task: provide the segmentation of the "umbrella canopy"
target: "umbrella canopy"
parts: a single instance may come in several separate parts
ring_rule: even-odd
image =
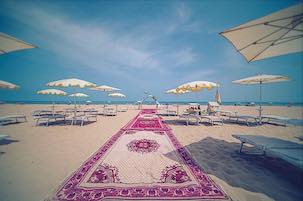
[[[125,98],[126,96],[124,94],[120,93],[112,93],[107,95],[110,97],[116,97]]]
[[[107,92],[114,91],[120,90],[120,89],[113,87],[105,85],[100,85],[102,86],[99,86],[91,88],[92,90],[105,91],[109,91]]]
[[[95,87],[96,85],[96,84],[86,81],[74,78],[70,78],[72,79],[67,79],[55,81],[47,83],[47,86],[54,87],[78,87],[82,88],[89,87]]]
[[[61,90],[53,89],[47,89],[38,91],[37,90],[37,94],[46,95],[54,95],[63,96],[67,95],[67,93]],[[52,109],[52,113],[54,116],[55,112],[55,104],[53,101]]]
[[[43,90],[37,91],[37,94],[48,95],[56,95],[63,96],[67,95],[67,93],[61,90],[55,89],[47,89]]]
[[[89,97],[89,96],[83,93],[75,93],[68,96],[72,97]]]
[[[33,45],[20,40],[6,34],[0,32],[0,55],[3,54],[19,50],[35,48],[37,47]]]
[[[303,51],[303,3],[279,11],[258,19],[254,20],[233,28],[227,30],[221,33],[220,34],[230,41],[234,46],[238,52],[242,54],[248,62],[254,61],[276,56]]]
[[[19,86],[12,83],[1,80],[0,81],[0,88],[5,89],[16,89],[21,88]]]
[[[218,86],[218,84],[212,82],[206,81],[194,81],[192,82],[191,82],[183,84],[176,88],[176,91],[185,91],[187,90],[193,92],[197,92],[202,90],[206,88],[206,89],[210,90],[213,89],[213,88]]]
[[[175,89],[171,89],[169,90],[168,90],[164,93],[169,94],[176,94],[176,95],[188,93],[191,91],[188,90],[184,90],[186,91],[182,90],[178,90],[178,91]]]
[[[238,84],[246,84],[244,85],[253,84],[259,84],[260,87],[259,92],[259,117],[261,123],[262,107],[261,103],[262,101],[262,84],[265,83],[270,83],[288,81],[289,79],[289,78],[285,76],[277,75],[268,75],[262,74],[264,75],[258,75],[233,81],[231,82]]]
[[[258,75],[250,77],[245,78],[243,79],[232,81],[233,83],[240,84],[252,84],[269,83],[277,82],[288,81],[289,79],[289,78],[285,76],[277,75],[271,75],[261,74],[263,75]]]

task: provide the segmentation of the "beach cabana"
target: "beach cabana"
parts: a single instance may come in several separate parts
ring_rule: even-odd
[[[232,81],[232,83],[239,84],[249,85],[254,84],[258,84],[259,86],[259,114],[260,122],[261,124],[262,107],[262,103],[261,105],[262,99],[262,84],[268,83],[272,83],[279,82],[288,81],[289,79],[288,77],[279,75],[268,75],[264,74],[262,75],[258,75],[237,80]]]
[[[303,3],[298,4],[263,17],[246,23],[241,25],[224,31],[220,33],[224,37],[229,40],[239,53],[243,55],[248,62],[255,61],[276,56],[303,51]]]
[[[36,48],[36,46],[25,42],[23,41],[8,35],[0,32],[0,55],[2,54],[9,53],[15,51],[29,49]]]

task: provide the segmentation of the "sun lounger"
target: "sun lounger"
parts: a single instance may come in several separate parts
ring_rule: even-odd
[[[50,110],[35,110],[32,115],[35,117],[38,116],[40,116],[52,114],[52,111]]]
[[[46,122],[46,126],[48,126],[51,121],[54,122],[59,121],[57,120],[61,120],[65,121],[67,116],[68,115],[56,113],[52,114],[52,113],[50,114],[46,114],[39,116],[38,116],[35,118],[36,122],[36,126],[40,124],[38,123],[45,122]]]
[[[0,125],[3,125],[13,123],[17,123],[26,122],[27,120],[26,116],[24,115],[10,115],[8,116],[0,117]]]
[[[0,134],[0,141],[5,139],[9,137],[8,135]]]
[[[268,122],[281,124],[285,126],[286,126],[288,122],[290,119],[286,117],[279,116],[273,115],[262,115],[261,118],[262,119],[262,123],[270,123]]]
[[[270,154],[279,157],[300,168],[303,169],[303,144],[300,144],[276,138],[272,138],[263,136],[255,135],[241,135],[235,134],[237,135],[231,135],[235,138],[241,141],[241,144],[239,152],[242,153],[243,146],[245,143],[250,144],[261,150],[264,154]]]
[[[167,110],[167,114],[166,112],[167,116],[177,116],[177,111],[173,110]]]
[[[72,117],[71,120],[71,125],[73,125],[77,123],[79,121],[81,122],[80,125],[83,126],[85,121],[87,122],[94,121],[96,122],[97,120],[97,114],[95,113],[87,113],[85,114],[75,116],[77,117]]]
[[[208,115],[200,115],[201,120],[205,119],[212,125],[214,125],[214,123],[221,123],[219,124],[223,125],[223,120],[220,116]]]
[[[259,122],[259,118],[255,116],[249,115],[248,115],[232,114],[227,116],[229,121],[234,121],[238,123],[244,123],[248,126],[252,123],[258,124],[257,123]]]
[[[105,107],[103,113],[103,115],[108,116],[116,116],[117,114],[116,110],[113,108],[109,108]]]
[[[191,119],[194,119],[195,120],[197,125],[198,125],[200,120],[200,116],[197,114],[183,114],[179,116],[179,120],[184,120],[186,121],[186,125],[188,126]]]

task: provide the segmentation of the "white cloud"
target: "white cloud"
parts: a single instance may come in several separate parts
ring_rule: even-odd
[[[176,47],[163,47],[157,41],[165,41],[167,36],[161,30],[166,29],[168,23],[173,26],[176,25],[175,20],[169,20],[166,22],[149,22],[142,25],[137,25],[131,30],[121,32],[117,32],[111,26],[103,26],[98,23],[91,21],[86,22],[82,20],[81,22],[75,21],[61,13],[51,10],[47,10],[31,5],[26,6],[21,3],[8,3],[9,13],[17,13],[17,15],[9,14],[12,17],[32,28],[38,30],[41,34],[36,37],[40,37],[43,44],[40,48],[45,48],[70,61],[73,61],[87,67],[88,66],[103,70],[110,70],[109,67],[123,70],[132,69],[146,69],[155,70],[161,72],[167,72],[175,67],[192,63],[196,61],[197,55],[192,48],[186,47],[176,49]],[[177,9],[178,20],[182,20],[185,24],[182,29],[196,29],[197,25],[194,23],[186,23],[190,16],[190,10],[182,3]],[[180,27],[176,26],[179,30]]]

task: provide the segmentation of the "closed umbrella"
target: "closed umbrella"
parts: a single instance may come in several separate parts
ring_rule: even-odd
[[[241,79],[239,80],[232,81],[233,83],[240,84],[244,84],[248,85],[255,84],[259,84],[259,118],[261,122],[262,110],[262,104],[261,106],[262,98],[262,84],[268,83],[272,83],[279,82],[288,81],[289,79],[288,77],[279,75],[271,75],[261,74],[263,75],[258,75]]]
[[[219,88],[218,90],[219,87],[218,87],[216,92],[215,99],[218,104],[221,104],[222,103],[221,98],[221,96],[219,92]]]
[[[33,45],[25,42],[13,37],[6,34],[0,32],[0,55],[3,54],[19,50],[29,49],[34,48],[36,48],[37,47]]]
[[[298,4],[263,17],[246,23],[241,25],[224,31],[219,33],[231,42],[238,52],[242,54],[248,62],[254,61],[276,56],[303,51],[303,3]]]
[[[43,90],[37,91],[37,94],[46,95],[52,95],[63,96],[67,95],[67,93],[61,90],[55,89],[47,89]],[[55,103],[53,101],[52,112],[54,114]]]

